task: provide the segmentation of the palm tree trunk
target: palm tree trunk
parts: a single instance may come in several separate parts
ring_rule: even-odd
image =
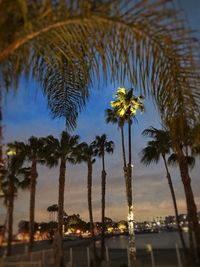
[[[129,157],[127,175],[128,193],[128,220],[129,238],[129,251],[130,265],[131,267],[135,265],[136,257],[136,248],[135,241],[134,222],[133,204],[132,193],[132,162],[131,164],[132,157],[131,148],[132,150],[131,139],[131,120],[129,115],[128,122],[128,145]]]
[[[188,264],[195,262],[195,248],[194,244],[193,235],[192,224],[190,220],[188,220],[188,225],[189,231],[188,229],[189,241],[189,245],[190,251],[188,260],[189,260]]]
[[[182,152],[180,152],[178,153],[178,157],[179,167],[183,184],[186,198],[187,208],[189,225],[191,225],[192,229],[190,230],[194,231],[194,233],[197,249],[197,253],[199,260],[200,258],[200,226],[198,221],[197,210],[191,185],[191,178],[190,180],[188,165],[186,157],[184,156]]]
[[[65,181],[65,177],[66,165],[65,160],[61,159],[60,169],[59,182],[59,189],[58,206],[58,229],[61,236],[62,238],[63,234],[63,219],[64,201],[64,197]]]
[[[123,169],[124,173],[124,177],[126,192],[127,202],[129,207],[129,190],[128,175],[128,170],[126,160],[125,144],[124,139],[124,127],[122,126],[120,127],[121,131],[121,138],[122,146],[123,162],[124,164]]]
[[[180,224],[179,216],[178,211],[177,205],[176,198],[171,177],[170,173],[169,172],[166,160],[165,155],[162,155],[166,170],[167,175],[166,176],[169,186],[173,202],[173,203],[175,214],[178,230],[181,242],[183,250],[184,250],[185,255],[189,254],[188,253],[185,242],[183,235],[183,232],[181,227]]]
[[[14,202],[14,185],[12,179],[12,177],[9,177],[9,196],[8,213],[8,232],[7,249],[7,256],[10,256],[11,254],[12,237],[13,235],[13,218]]]
[[[29,251],[32,251],[33,246],[34,242],[34,235],[35,231],[34,227],[35,223],[35,198],[36,188],[37,170],[37,164],[36,160],[33,160],[32,162],[31,171],[31,175],[30,192],[30,211],[29,229]]]
[[[124,127],[122,126],[120,127],[121,131],[121,136],[122,146],[122,150],[124,165],[124,169],[126,166],[126,156],[125,149],[124,134]]]
[[[104,153],[102,156],[102,167],[103,165],[102,174],[102,224],[101,241],[101,259],[104,260],[105,256],[105,199],[106,183],[106,177],[105,166]]]
[[[92,237],[93,251],[95,259],[96,257],[96,248],[95,243],[94,226],[93,218],[92,205],[92,163],[90,159],[87,163],[88,167],[88,177],[87,181],[88,195],[88,208],[89,212],[90,226],[90,230]]]

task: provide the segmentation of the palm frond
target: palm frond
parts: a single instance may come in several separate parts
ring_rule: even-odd
[[[177,166],[178,164],[178,157],[176,153],[174,153],[170,155],[168,159],[168,164],[172,166]],[[195,164],[195,158],[192,156],[186,156],[187,163],[190,169],[194,168]]]
[[[33,69],[39,69],[41,60],[45,61],[45,65],[51,67],[51,62],[55,62],[57,66],[63,66],[65,61],[74,71],[79,63],[81,76],[90,77],[93,81],[98,78],[102,70],[106,79],[124,81],[127,77],[135,87],[139,88],[144,95],[153,95],[164,120],[173,114],[181,114],[184,110],[184,115],[189,121],[196,118],[199,113],[200,94],[199,89],[200,84],[199,43],[193,37],[189,28],[185,26],[183,19],[172,7],[169,1],[161,0],[149,1],[141,0],[137,2],[130,0],[104,0],[99,2],[87,0],[66,1],[64,5],[62,1],[18,1],[22,4],[12,5],[12,1],[2,0],[0,5],[0,37],[2,41],[0,45],[0,73],[6,85],[17,84],[21,74],[28,76]],[[60,75],[56,75],[57,82],[60,83]],[[55,99],[59,99],[58,95],[54,94]]]
[[[114,149],[114,142],[112,141],[108,141],[107,138],[106,134],[102,134],[101,136],[96,136],[95,140],[91,143],[91,147],[92,146],[94,150],[94,154],[100,156],[98,157],[103,157],[101,156],[105,155],[105,152],[109,153],[113,153]]]
[[[158,162],[160,158],[160,154],[157,150],[156,147],[152,146],[148,145],[150,146],[145,147],[140,153],[141,162],[145,165],[148,166],[153,162],[158,163]]]
[[[94,146],[92,144],[88,144],[84,142],[76,146],[76,147],[72,153],[76,161],[76,162],[80,163],[84,161],[85,162],[89,162],[90,160],[93,164],[95,161],[95,157],[94,159],[95,155]]]
[[[193,169],[195,165],[195,158],[192,156],[188,156],[186,157],[188,165],[190,169]]]
[[[89,82],[79,68],[80,64],[78,62],[72,66],[68,64],[65,58],[62,61],[62,66],[56,66],[56,63],[51,62],[51,65],[43,66],[40,66],[39,70],[34,71],[34,75],[37,75],[39,83],[42,81],[42,86],[44,95],[47,99],[48,106],[51,112],[53,118],[57,117],[61,118],[65,118],[66,124],[67,129],[73,129],[76,125],[76,121],[78,114],[81,110],[81,109],[85,104],[88,97],[88,90]],[[44,65],[46,65],[45,61],[42,61]]]
[[[173,166],[177,166],[178,165],[178,161],[177,154],[176,153],[172,153],[169,157],[167,162],[168,162],[169,165]]]

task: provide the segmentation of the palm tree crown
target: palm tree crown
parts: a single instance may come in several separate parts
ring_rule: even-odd
[[[94,163],[95,161],[95,157],[94,159],[95,155],[94,146],[92,144],[88,144],[84,142],[78,145],[76,150],[74,150],[76,157],[76,161],[78,162],[82,162],[82,161],[86,162],[91,161],[91,163]]]
[[[141,96],[137,97],[133,95],[133,89],[128,90],[128,92],[123,86],[122,88],[118,88],[118,89],[115,95],[116,99],[113,101],[111,101],[111,107],[115,109],[117,111],[117,115],[121,118],[122,118],[126,115],[133,117],[137,116],[136,115],[137,109],[139,109],[143,112],[144,111],[144,107],[142,101],[143,101],[143,97]]]
[[[44,153],[48,155],[47,158],[47,165],[51,167],[57,166],[59,162],[59,160],[68,161],[72,163],[74,163],[74,150],[78,144],[79,137],[78,135],[72,136],[64,130],[61,135],[61,136],[60,140],[50,135],[45,140]]]
[[[153,161],[157,163],[159,161],[161,154],[162,156],[170,153],[170,141],[169,134],[167,131],[163,130],[159,130],[153,127],[148,128],[150,129],[145,129],[142,133],[143,136],[148,136],[153,138],[154,140],[149,141],[146,147],[142,150],[141,155],[142,155],[141,162],[142,162],[147,165],[148,165]]]
[[[100,157],[102,157],[106,154],[105,153],[111,154],[109,153],[113,153],[114,147],[114,142],[112,141],[107,141],[107,137],[106,134],[104,134],[100,136],[96,136],[95,141],[91,144],[94,146],[95,150],[95,154]]]

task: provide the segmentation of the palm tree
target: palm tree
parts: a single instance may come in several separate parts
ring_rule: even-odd
[[[108,153],[113,153],[114,148],[114,144],[113,141],[108,141],[107,138],[106,134],[104,134],[100,136],[96,136],[95,141],[92,142],[92,146],[93,146],[95,150],[95,154],[99,156],[102,160],[102,172],[101,176],[102,180],[101,182],[102,188],[102,224],[101,243],[101,259],[104,260],[105,244],[105,202],[106,184],[106,180],[105,161],[105,154]]]
[[[169,129],[172,148],[176,156],[184,189],[186,199],[188,219],[189,224],[191,231],[194,231],[194,233],[197,249],[197,254],[200,259],[200,227],[197,214],[197,209],[191,184],[191,180],[189,170],[189,164],[191,163],[191,159],[189,156],[189,149],[193,148],[195,144],[194,139],[191,134],[192,130],[191,124],[189,124],[184,116],[185,110],[180,113],[176,117],[172,116],[166,123]]]
[[[169,134],[167,131],[163,130],[159,130],[153,127],[144,130],[142,133],[143,136],[149,136],[153,138],[153,140],[148,142],[146,147],[141,151],[141,162],[146,165],[148,166],[149,164],[153,162],[157,163],[160,159],[161,156],[162,158],[165,166],[166,172],[166,177],[169,185],[172,198],[173,202],[176,220],[180,238],[185,254],[187,254],[187,250],[183,235],[182,229],[180,223],[177,205],[176,198],[170,173],[167,164],[166,155],[170,153],[171,146],[170,141]]]
[[[154,2],[142,0],[136,2],[131,0],[123,1],[114,0],[102,1],[81,0],[67,1],[60,0],[56,2],[52,0],[39,2],[23,0],[19,1],[14,5],[9,1],[1,0],[0,5],[0,40],[0,55],[2,83],[8,86],[14,83],[17,85],[20,75],[25,73],[27,77],[31,76],[36,79],[42,84],[50,106],[57,116],[66,116],[66,109],[68,114],[67,123],[74,125],[77,112],[87,98],[88,88],[99,76],[102,69],[106,79],[111,76],[111,80],[117,79],[122,82],[128,77],[131,83],[140,88],[143,94],[152,93],[163,115],[169,116],[177,111],[176,107],[183,105],[177,100],[180,96],[187,101],[186,109],[193,112],[187,113],[187,118],[196,117],[196,108],[199,96],[198,86],[199,82],[198,67],[198,49],[197,42],[185,25],[180,14],[173,8],[169,2],[159,0]],[[70,118],[70,108],[73,115]],[[54,99],[57,104],[53,105]]]
[[[22,142],[21,144],[22,148],[22,153],[25,153],[25,155],[28,161],[31,162],[31,177],[30,190],[30,194],[29,219],[29,251],[31,251],[33,247],[34,242],[34,238],[35,228],[34,230],[35,222],[35,201],[36,187],[38,174],[37,169],[37,165],[38,163],[43,164],[45,163],[43,153],[43,149],[44,143],[43,138],[38,138],[33,136],[31,137],[30,137],[27,144],[25,146]]]
[[[144,112],[144,107],[142,103],[143,98],[141,97],[137,97],[133,95],[133,89],[128,90],[128,92],[125,88],[121,87],[123,88],[118,88],[118,89],[115,95],[115,100],[111,102],[111,107],[115,110],[116,114],[119,118],[126,119],[128,124],[128,162],[127,167],[124,168],[124,175],[126,183],[127,198],[129,211],[128,212],[128,216],[129,238],[129,252],[131,265],[133,265],[133,263],[136,259],[135,234],[134,236],[134,215],[133,211],[132,188],[132,152],[131,127],[132,123],[131,119],[135,117],[136,116],[137,108]]]
[[[43,164],[45,164],[45,154],[43,153],[44,139],[45,138],[38,138],[33,136],[31,137],[30,137],[27,144],[26,144],[22,142],[15,142],[11,144],[10,145],[10,146],[18,151],[18,153],[22,159],[22,160],[26,160],[31,163],[31,173],[30,192],[30,196],[29,217],[29,251],[31,251],[34,243],[34,238],[35,228],[34,230],[35,222],[35,201],[36,187],[38,174],[37,171],[37,165],[38,163]]]
[[[56,218],[59,216],[56,216],[56,214],[58,211],[58,205],[56,204],[54,204],[50,206],[47,208],[47,210],[49,213],[49,221],[56,221]]]
[[[81,143],[81,144],[77,146],[77,150],[75,150],[75,153],[76,161],[80,163],[84,161],[87,165],[88,172],[87,179],[87,184],[88,202],[88,206],[90,225],[90,231],[92,236],[93,244],[93,251],[95,259],[96,257],[96,248],[95,243],[94,224],[93,218],[92,203],[92,167],[95,162],[95,155],[94,146],[91,144],[88,145],[87,143]]]
[[[190,262],[195,261],[195,248],[193,234],[193,230],[192,223],[189,219],[189,215],[188,217],[188,221],[189,233],[189,239],[190,255],[190,259],[188,260],[192,261]],[[178,161],[177,154],[175,153],[173,153],[169,156],[168,160],[168,164],[172,166],[176,166],[178,165]],[[195,160],[194,157],[188,155],[187,157],[186,155],[188,166],[191,170],[193,168],[195,164]]]
[[[17,195],[18,188],[25,189],[29,188],[30,184],[30,168],[22,168],[23,160],[20,155],[19,155],[10,147],[7,153],[8,157],[8,163],[7,168],[5,168],[3,177],[2,178],[2,188],[4,200],[4,204],[7,206],[8,212],[8,230],[7,251],[7,256],[11,256],[11,246],[13,234],[13,221],[14,201],[14,197],[18,196]]]
[[[52,221],[53,221],[53,216],[52,205],[50,206],[48,206],[47,210],[49,213],[49,222]]]
[[[48,154],[47,161],[47,165],[51,167],[57,166],[60,162],[59,181],[58,203],[58,229],[61,236],[63,235],[63,226],[64,204],[64,200],[65,180],[66,166],[66,162],[74,163],[75,161],[73,153],[75,149],[78,144],[79,137],[78,135],[72,136],[67,133],[68,132],[63,131],[60,140],[52,136],[48,136],[45,140],[46,144],[45,145],[44,152],[47,156]]]

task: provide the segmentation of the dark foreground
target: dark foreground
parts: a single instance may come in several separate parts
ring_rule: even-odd
[[[71,260],[74,267],[89,267],[88,260],[88,254],[87,247],[90,247],[91,239],[81,239],[83,240],[71,241],[64,241],[64,262],[66,266]],[[155,266],[178,267],[178,263],[176,251],[175,249],[153,249],[153,255],[155,262]],[[111,267],[123,267],[128,266],[128,262],[127,251],[126,249],[115,249],[109,248],[107,255],[107,259],[109,260]],[[46,256],[45,263],[41,267],[53,267],[54,265],[50,260],[48,264],[48,259],[52,258],[53,251],[51,251],[53,245],[48,241],[41,241],[39,242],[35,242],[34,247],[34,253],[37,254],[41,251],[48,250],[48,256]],[[139,266],[144,267],[148,267],[152,266],[151,256],[149,252],[144,249],[137,249],[137,258]],[[13,246],[12,255],[13,253],[13,259],[16,258],[15,262],[16,261],[20,261],[20,259],[26,250],[26,244],[17,244]],[[180,251],[182,262],[183,267],[184,263],[182,252]],[[6,249],[1,249],[1,258],[5,250]],[[90,248],[90,256],[92,259],[92,252]],[[198,264],[192,266],[200,266]],[[92,263],[90,266],[92,267]]]

